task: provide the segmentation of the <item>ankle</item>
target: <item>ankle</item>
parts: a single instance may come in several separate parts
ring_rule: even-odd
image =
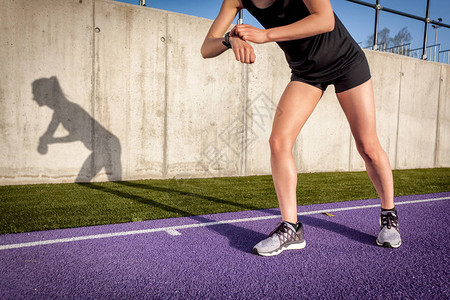
[[[394,206],[391,208],[383,208],[382,206],[381,210],[384,211],[396,211],[396,207]]]
[[[391,205],[393,206],[381,206],[381,209],[385,211],[391,210],[395,210],[395,205]]]
[[[395,206],[389,209],[381,208],[381,212],[382,214],[395,213],[393,214],[397,215],[397,211]]]
[[[298,221],[294,223],[287,221],[282,221],[289,224],[295,229],[296,232],[301,226],[301,223]]]

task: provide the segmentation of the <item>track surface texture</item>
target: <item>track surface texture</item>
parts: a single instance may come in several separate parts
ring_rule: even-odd
[[[252,247],[269,233],[280,220],[278,209],[239,212],[49,231],[4,235],[0,236],[0,299],[295,299],[449,299],[450,258],[449,254],[450,192],[433,194],[397,197],[396,201],[403,244],[399,249],[379,248],[375,242],[378,233],[380,208],[378,199],[361,200],[299,207],[300,219],[305,225],[306,249],[290,250],[273,257],[263,257],[252,254]],[[331,215],[321,214],[328,211]],[[426,199],[435,200],[419,202]]]

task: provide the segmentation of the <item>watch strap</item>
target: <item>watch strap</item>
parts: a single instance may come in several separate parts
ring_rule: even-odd
[[[233,48],[231,46],[231,44],[229,40],[230,32],[228,32],[224,35],[224,39],[226,40],[222,41],[222,44],[229,48]]]

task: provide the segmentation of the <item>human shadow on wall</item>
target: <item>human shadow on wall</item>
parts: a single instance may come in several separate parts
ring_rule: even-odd
[[[53,115],[46,131],[39,139],[39,144],[37,150],[40,154],[45,155],[48,151],[48,145],[59,143],[67,143],[80,141],[92,152],[83,164],[75,180],[77,182],[90,182],[104,167],[109,181],[116,181],[121,180],[122,176],[121,157],[121,147],[119,139],[114,135],[108,131],[93,118],[79,105],[69,101],[64,94],[56,77],[42,78],[35,80],[32,84],[33,99],[40,106],[47,106],[53,110]],[[68,135],[61,137],[54,137],[55,132],[60,124],[68,131]]]

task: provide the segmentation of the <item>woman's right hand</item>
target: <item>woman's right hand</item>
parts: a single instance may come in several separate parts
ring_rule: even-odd
[[[243,63],[251,64],[255,62],[256,55],[255,55],[253,47],[247,42],[243,40],[240,37],[236,36],[230,36],[230,43],[231,45],[237,61],[239,61]]]

